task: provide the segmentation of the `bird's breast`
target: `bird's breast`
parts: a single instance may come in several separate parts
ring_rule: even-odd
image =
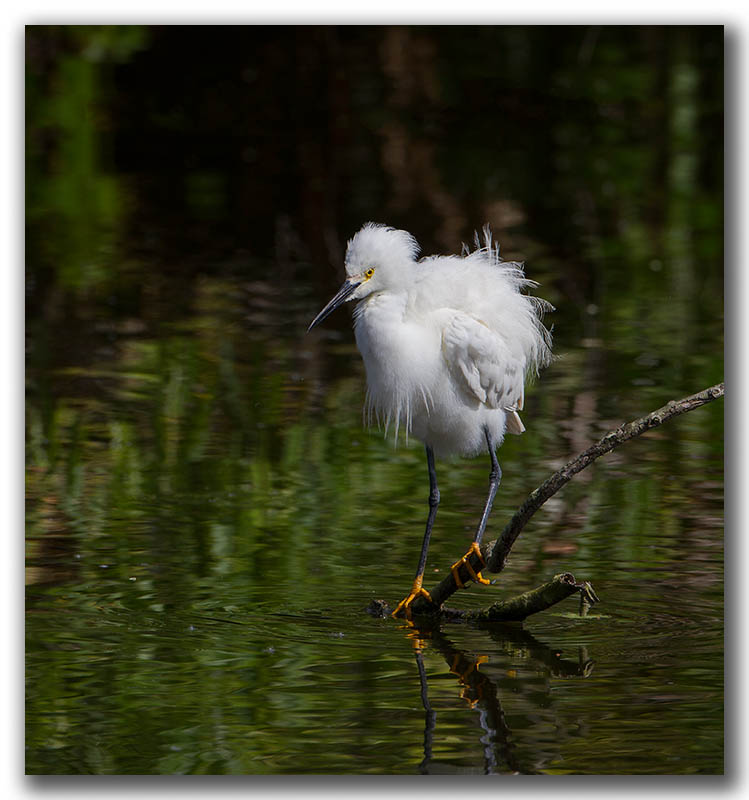
[[[400,417],[408,422],[414,413],[421,413],[427,409],[440,377],[440,330],[435,326],[430,326],[425,320],[412,318],[394,303],[375,303],[369,302],[357,315],[355,332],[357,344],[365,365],[369,398],[376,412],[387,417]]]

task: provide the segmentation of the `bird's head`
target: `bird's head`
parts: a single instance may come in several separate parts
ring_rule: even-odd
[[[405,284],[409,264],[413,263],[419,251],[418,243],[410,233],[383,225],[369,222],[364,225],[348,243],[345,261],[347,278],[336,294],[313,320],[308,329],[310,330],[321,322],[343,303],[352,300],[360,300],[376,292],[394,290]]]

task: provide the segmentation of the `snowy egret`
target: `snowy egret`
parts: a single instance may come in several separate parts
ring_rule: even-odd
[[[489,584],[467,561],[476,552],[483,563],[479,547],[502,475],[496,454],[506,432],[520,435],[525,429],[517,412],[523,408],[525,378],[551,361],[551,338],[540,317],[551,305],[522,291],[538,284],[525,278],[522,264],[502,260],[487,225],[482,243],[477,233],[475,251],[464,246],[462,256],[434,256],[417,259],[420,248],[411,233],[368,222],[349,241],[345,259],[346,282],[308,326],[310,331],[346,301],[359,300],[354,312],[355,338],[365,365],[367,384],[366,409],[370,424],[373,416],[397,435],[399,427],[425,444],[430,486],[428,515],[419,562],[411,590],[393,612],[394,617],[403,611],[410,617],[410,605],[420,595],[432,600],[422,585],[430,537],[440,499],[435,470],[435,456],[474,456],[487,449],[491,460],[489,494],[470,549],[450,568],[458,586],[462,588],[461,565],[479,583]]]

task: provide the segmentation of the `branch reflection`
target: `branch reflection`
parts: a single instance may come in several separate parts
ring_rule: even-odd
[[[417,626],[411,622],[402,627],[413,646],[420,683],[421,700],[425,710],[424,756],[418,767],[421,774],[434,774],[446,771],[433,756],[435,738],[438,734],[438,716],[429,699],[429,682],[424,655],[429,648],[444,659],[449,674],[455,677],[460,687],[460,698],[465,701],[469,709],[478,713],[478,723],[482,733],[479,739],[483,752],[483,774],[536,774],[553,758],[553,753],[538,753],[531,759],[519,751],[502,704],[502,691],[524,692],[527,700],[538,710],[549,707],[549,687],[539,694],[537,682],[522,683],[515,670],[498,671],[497,654],[503,654],[516,660],[520,653],[531,669],[541,669],[548,678],[587,678],[592,672],[594,664],[584,646],[579,647],[576,659],[564,657],[561,651],[543,643],[520,626],[493,627],[488,633],[491,640],[494,664],[488,655],[468,653],[456,646],[439,627]]]

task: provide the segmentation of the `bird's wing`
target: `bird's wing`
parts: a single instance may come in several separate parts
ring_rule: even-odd
[[[513,413],[523,408],[524,398],[524,381],[525,363],[513,355],[504,338],[477,319],[462,312],[455,312],[444,327],[442,334],[442,350],[451,373],[463,389],[490,408],[503,408]],[[515,424],[515,416],[511,422],[508,418],[508,429]],[[517,424],[522,428],[522,424],[517,417]]]

